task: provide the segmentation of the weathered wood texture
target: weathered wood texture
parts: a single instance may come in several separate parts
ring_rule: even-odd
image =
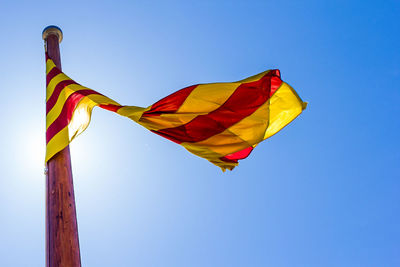
[[[73,182],[69,145],[67,147],[55,155],[47,164],[46,187],[46,267],[81,267],[78,233],[76,211]],[[57,67],[61,69],[60,53],[58,35],[52,34],[46,38],[48,55],[53,59]]]

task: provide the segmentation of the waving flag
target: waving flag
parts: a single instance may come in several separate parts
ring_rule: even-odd
[[[113,100],[97,92],[75,82],[59,70],[51,59],[47,57],[46,69],[47,77],[46,106],[46,162],[70,143],[75,137],[86,129],[89,123],[93,107],[98,106],[129,118],[155,133],[181,145],[194,154],[208,160],[223,169],[232,169],[238,165],[238,160],[246,158],[257,144],[276,133],[298,116],[305,109],[306,105],[292,88],[280,79],[280,70],[269,70],[237,82],[224,83],[199,84],[184,88],[166,97],[146,108],[121,105]]]

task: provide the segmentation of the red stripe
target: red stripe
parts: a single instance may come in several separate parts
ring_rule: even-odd
[[[100,107],[107,110],[115,112],[116,112],[123,106],[118,105],[108,104],[100,104],[99,107]]]
[[[75,92],[69,96],[64,105],[60,114],[57,118],[49,127],[46,132],[46,141],[47,143],[60,131],[67,126],[69,122],[70,122],[74,111],[80,100],[84,97],[88,95],[94,94],[101,95],[101,94],[95,91],[91,90],[83,90]]]
[[[189,95],[197,86],[198,85],[194,85],[182,89],[160,100],[154,104],[152,106],[150,110],[143,113],[143,117],[155,116],[159,116],[161,114],[168,114],[175,113],[180,107]]]
[[[253,148],[252,146],[249,147],[242,150],[228,155],[220,158],[222,161],[229,162],[237,163],[238,161],[239,160],[247,158],[251,152],[252,152]]]
[[[46,79],[46,86],[48,86],[48,85],[53,78],[57,75],[61,73],[61,72],[57,67],[53,67],[55,68],[51,69],[49,73],[47,74]]]
[[[239,86],[223,105],[208,114],[199,116],[187,123],[178,127],[159,130],[156,133],[177,143],[188,142],[198,142],[206,139],[223,131],[251,114],[267,101],[280,86],[282,82],[275,72],[271,71],[259,80],[254,82],[244,83]]]
[[[73,84],[78,84],[72,80],[64,80],[57,84],[51,96],[46,103],[46,114],[53,108],[57,101],[62,90],[67,86]]]
[[[174,138],[167,135],[163,135],[165,134],[158,132],[160,131],[151,130],[150,131],[163,137],[169,140],[178,144],[179,144],[183,143]]]

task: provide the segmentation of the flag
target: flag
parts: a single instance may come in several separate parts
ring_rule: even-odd
[[[279,70],[269,70],[237,82],[200,84],[187,87],[175,92],[146,108],[121,105],[113,100],[95,91],[76,83],[55,66],[54,62],[46,55],[46,81],[47,85],[46,96],[46,162],[63,149],[78,135],[88,127],[90,121],[92,110],[95,106],[108,110],[129,118],[151,131],[161,136],[181,145],[192,153],[205,159],[218,166],[223,170],[228,169],[232,170],[238,164],[238,160],[245,159],[259,143],[275,134],[293,120],[307,107],[291,86],[281,80]]]

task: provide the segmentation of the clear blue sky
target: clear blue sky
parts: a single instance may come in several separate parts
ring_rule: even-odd
[[[0,179],[0,266],[44,266],[44,215],[45,179],[43,174],[45,114],[45,63],[41,32],[46,25],[55,24],[64,30],[64,39],[61,45],[63,70],[75,80],[124,104],[146,106],[182,87],[201,82],[234,81],[270,68],[279,68],[285,81],[292,85],[309,105],[301,116],[277,135],[264,142],[232,172],[222,173],[217,167],[185,151],[182,147],[151,133],[127,119],[95,108],[90,126],[71,146],[83,266],[198,267],[261,267],[400,266],[400,118],[400,1],[305,1],[64,1],[2,1],[0,13],[0,88],[2,95]]]

